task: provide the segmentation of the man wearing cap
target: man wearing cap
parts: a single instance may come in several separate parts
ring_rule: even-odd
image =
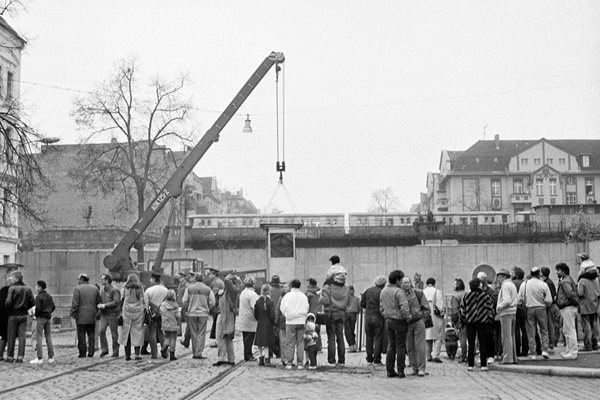
[[[518,297],[518,293],[516,287],[512,281],[510,272],[506,269],[502,269],[496,274],[498,282],[501,286],[499,291],[496,312],[500,320],[501,328],[501,337],[503,353],[501,364],[515,364],[517,359],[516,348],[513,339],[515,335],[516,319],[516,313]]]
[[[369,364],[375,364],[382,365],[381,356],[383,348],[384,322],[385,322],[380,310],[380,294],[386,283],[386,278],[382,275],[378,275],[374,281],[374,286],[370,287],[363,292],[361,296],[360,305],[365,311],[365,318],[364,318],[366,341],[366,359]]]
[[[563,263],[558,263],[555,268],[559,279],[556,298],[556,303],[559,309],[562,321],[562,327],[565,340],[566,351],[561,353],[561,357],[567,359],[576,359],[578,355],[578,349],[576,323],[579,303],[576,283],[570,275],[570,270],[567,264]]]
[[[163,353],[162,352],[163,358],[167,358],[166,349],[163,343],[164,339],[164,335],[161,328],[160,311],[160,306],[167,296],[168,289],[161,283],[161,275],[158,273],[152,273],[150,280],[150,287],[147,288],[144,294],[144,303],[151,315],[155,315],[157,317],[151,319],[150,323],[147,328],[152,359],[157,359],[158,351],[157,343],[160,342]]]
[[[580,267],[581,272],[578,278],[577,289],[579,297],[579,310],[581,317],[583,327],[584,339],[584,347],[582,351],[598,350],[598,299],[600,295],[600,286],[598,280],[598,275],[597,270],[594,264],[591,260],[587,259],[581,262]],[[585,268],[581,269],[584,264]]]
[[[87,357],[93,357],[95,349],[95,329],[97,306],[101,301],[101,297],[98,288],[94,285],[89,284],[89,277],[85,274],[80,274],[78,278],[78,284],[74,289],[72,298],[71,315],[76,321],[77,329],[77,335],[79,358],[85,358],[87,352]],[[86,347],[86,335],[88,340]]]
[[[253,356],[253,346],[257,325],[257,321],[254,315],[254,307],[259,297],[254,288],[255,280],[253,277],[246,277],[244,280],[244,289],[240,294],[239,298],[240,306],[239,304],[238,327],[241,332],[242,330],[244,355],[244,361],[257,361]]]
[[[536,342],[535,338],[536,332],[536,326],[538,327],[542,350],[542,355],[544,359],[549,359],[549,341],[547,327],[547,319],[546,308],[552,304],[552,300],[549,288],[547,284],[541,280],[541,270],[537,267],[533,267],[531,271],[531,279],[523,283],[520,288],[518,294],[518,303],[522,304],[526,307],[527,319],[527,334],[529,345],[529,353],[532,360],[536,359],[535,351],[536,347]]]
[[[187,322],[190,327],[190,332],[194,359],[207,359],[202,353],[204,349],[206,333],[206,328],[208,317],[211,311],[216,305],[215,297],[213,291],[208,286],[203,283],[204,278],[201,273],[196,273],[194,277],[194,283],[190,284],[185,291],[183,298],[184,307],[187,311]]]

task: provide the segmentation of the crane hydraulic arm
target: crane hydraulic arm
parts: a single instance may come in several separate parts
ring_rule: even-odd
[[[272,52],[259,66],[223,112],[203,136],[200,141],[191,151],[146,209],[142,215],[115,248],[110,255],[106,256],[103,261],[104,266],[109,270],[113,278],[119,279],[128,271],[135,270],[132,265],[130,257],[130,249],[162,209],[169,199],[179,196],[182,192],[183,182],[214,142],[218,141],[219,134],[254,89],[265,76],[272,66],[283,63],[285,58],[282,52]]]

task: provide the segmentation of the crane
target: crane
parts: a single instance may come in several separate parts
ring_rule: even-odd
[[[145,230],[160,212],[169,199],[177,197],[182,193],[183,182],[213,143],[217,142],[221,131],[260,82],[274,65],[279,69],[279,65],[286,60],[282,52],[271,52],[262,62],[233,99],[179,166],[163,187],[124,237],[117,245],[110,254],[104,258],[103,263],[110,273],[114,280],[124,280],[129,273],[137,271],[133,266],[130,256],[130,250]]]

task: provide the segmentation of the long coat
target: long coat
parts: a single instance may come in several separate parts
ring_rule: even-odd
[[[126,346],[128,337],[131,336],[131,345],[136,346],[142,346],[144,341],[143,316],[144,309],[143,296],[143,289],[140,287],[134,287],[130,288],[124,288],[123,293],[123,309],[122,307],[123,325],[119,337],[119,343]]]
[[[256,302],[254,309],[254,316],[257,321],[257,325],[254,345],[258,346],[269,347],[275,345],[275,337],[273,329],[275,321],[274,304],[270,297],[261,296]]]
[[[0,289],[0,338],[7,340],[7,330],[8,312],[5,307],[5,303],[7,298],[9,286],[5,286]]]
[[[76,320],[77,325],[95,324],[96,320],[97,306],[101,301],[100,293],[97,287],[88,283],[83,283],[78,285],[74,288],[72,301],[71,314]]]

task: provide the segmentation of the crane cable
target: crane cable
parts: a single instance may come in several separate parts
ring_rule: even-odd
[[[298,215],[298,213],[289,193],[283,182],[283,173],[286,169],[285,160],[285,64],[281,67],[276,64],[275,96],[276,102],[275,106],[276,122],[276,132],[277,152],[276,171],[279,172],[279,179],[273,194],[267,206],[267,210],[269,210],[281,186],[283,188],[285,195],[295,217],[299,223],[303,224],[302,220]],[[281,92],[281,101],[279,95],[280,91],[279,86],[279,75],[280,71],[282,75]],[[280,121],[280,116],[279,105],[281,102],[281,124]]]

